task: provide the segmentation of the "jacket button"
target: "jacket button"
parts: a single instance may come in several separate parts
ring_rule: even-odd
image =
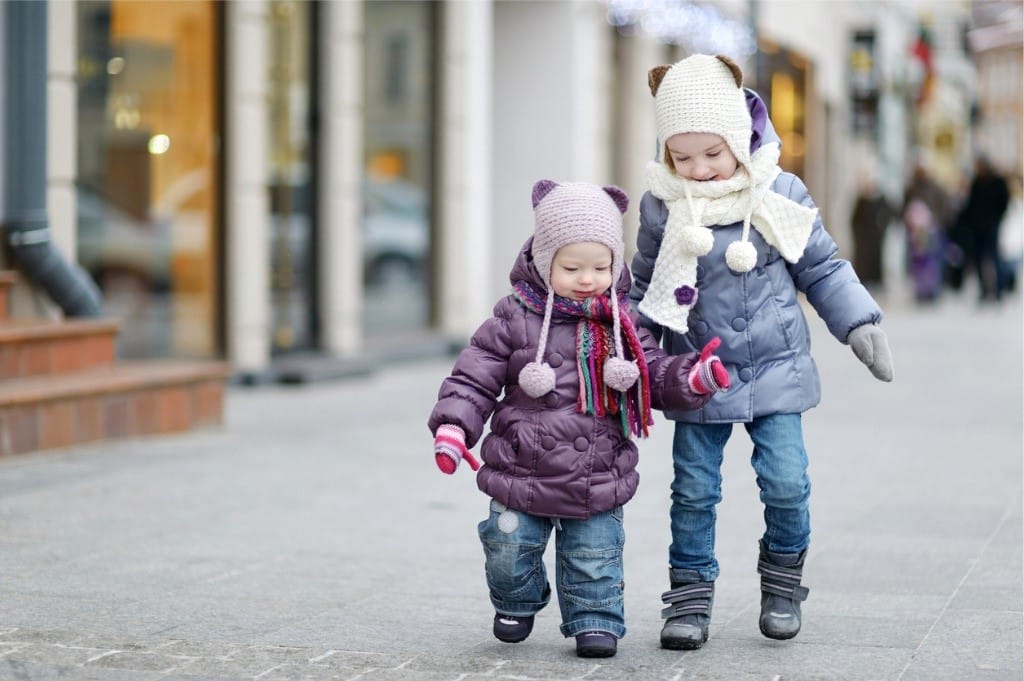
[[[741,381],[745,382],[749,382],[753,377],[753,373],[750,368],[746,367],[739,370],[738,375]]]
[[[745,319],[741,317],[738,317],[733,320],[731,324],[733,329],[738,332],[744,331],[747,327],[747,323]]]
[[[575,439],[573,444],[576,450],[581,452],[586,451],[589,445],[589,441],[586,437],[580,436]]]
[[[551,450],[555,448],[556,442],[554,437],[549,435],[541,437],[541,446],[546,450]]]
[[[553,353],[548,356],[547,361],[552,368],[556,368],[562,365],[563,361],[562,355],[558,353]]]
[[[698,321],[693,324],[693,330],[697,335],[702,336],[708,333],[708,324],[702,321]]]

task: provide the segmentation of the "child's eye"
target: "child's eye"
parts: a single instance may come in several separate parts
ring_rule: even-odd
[[[611,268],[608,266],[600,266],[595,269],[600,272],[605,272],[609,270]]]
[[[709,157],[712,158],[718,157],[720,155],[721,151],[716,151],[708,154]]]
[[[563,269],[567,272],[572,273],[576,272],[579,269],[575,267],[564,267],[563,265]]]
[[[689,160],[688,157],[676,157],[675,160],[678,163],[683,163]]]

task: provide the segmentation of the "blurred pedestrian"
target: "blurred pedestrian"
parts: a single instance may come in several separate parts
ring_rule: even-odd
[[[1024,205],[1022,205],[1022,195],[1024,191],[1021,174],[1015,174],[1009,182],[1010,186],[1010,200],[999,231],[999,248],[1001,273],[1000,280],[1000,287],[1002,291],[1007,292],[1015,291],[1020,278],[1024,259]]]
[[[1001,224],[1009,203],[1010,195],[1007,181],[994,167],[985,155],[978,155],[975,161],[975,171],[960,218],[969,231],[973,250],[972,264],[978,278],[981,302],[999,301],[1003,293],[1000,278],[999,233]]]
[[[894,211],[888,200],[879,190],[873,178],[863,177],[851,217],[851,225],[854,244],[853,265],[862,283],[869,288],[880,287],[883,283],[883,246],[888,227],[894,216]]]
[[[930,175],[920,161],[915,167],[911,180],[904,193],[904,200],[901,215],[905,229],[907,261],[907,270],[913,284],[915,300],[920,303],[934,302],[941,295],[946,259],[946,226],[949,220],[951,200],[948,194]]]
[[[716,507],[721,498],[721,467],[724,449],[736,423],[742,423],[754,443],[752,462],[763,502],[766,527],[759,544],[758,571],[761,575],[760,631],[770,639],[790,639],[801,629],[801,605],[809,590],[800,584],[810,539],[808,462],[802,432],[802,413],[819,403],[820,386],[809,344],[809,331],[797,293],[802,292],[838,340],[851,345],[856,355],[880,380],[893,380],[893,366],[886,335],[878,324],[883,314],[848,262],[835,257],[837,249],[801,179],[779,169],[780,145],[761,97],[743,88],[741,70],[727,58],[700,54],[648,72],[663,158],[647,165],[648,193],[643,196],[631,295],[647,324],[673,352],[692,352],[713,337],[723,338],[721,357],[732,377],[733,389],[716,395],[698,411],[668,411],[675,423],[668,590],[662,597],[669,607],[663,611],[662,648],[699,649],[707,640],[718,567],[714,548]]]
[[[672,357],[661,350],[648,331],[636,327],[628,307],[629,274],[623,260],[622,217],[629,200],[619,187],[540,180],[533,188],[535,232],[522,248],[509,275],[514,293],[499,300],[490,319],[477,330],[442,385],[428,425],[435,438],[435,460],[443,472],[452,474],[463,457],[477,470],[477,486],[491,498],[489,517],[477,526],[485,555],[485,574],[495,612],[492,631],[499,640],[514,643],[529,637],[536,613],[548,604],[551,592],[542,558],[552,530],[556,532],[556,589],[562,617],[561,634],[575,637],[577,654],[582,657],[612,657],[625,630],[623,603],[623,505],[633,497],[638,485],[636,436],[645,437],[652,422],[651,409],[693,410],[706,403],[711,393],[728,387],[728,378],[710,343],[701,357],[695,351]],[[481,446],[482,469],[469,452],[490,417],[490,433]]]

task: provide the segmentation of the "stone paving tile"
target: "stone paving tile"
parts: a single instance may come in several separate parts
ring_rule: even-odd
[[[118,651],[93,661],[87,665],[104,668],[140,671],[152,671],[166,673],[187,668],[195,660],[190,658],[175,658],[157,653],[124,651]]]
[[[149,672],[134,670],[116,670],[97,668],[88,668],[41,663],[9,661],[0,658],[0,679],[10,679],[20,681],[159,681],[168,681],[168,677],[156,672]],[[187,681],[201,681],[194,677]]]
[[[10,663],[21,662],[49,664],[61,666],[74,666],[83,665],[107,655],[112,654],[110,650],[72,646],[55,643],[36,643],[20,647],[5,655],[4,659]]]

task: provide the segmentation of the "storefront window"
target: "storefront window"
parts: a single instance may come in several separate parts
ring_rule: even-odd
[[[103,1],[82,0],[75,4],[78,23],[78,258],[103,290],[105,313],[121,319],[120,350],[125,357],[191,356],[217,356],[218,266],[218,201],[219,107],[218,15],[215,1],[196,0],[191,2],[114,0]]]
[[[365,4],[365,45],[366,53],[364,139],[365,151],[363,239],[365,274],[364,326],[368,334],[426,328],[430,317],[430,286],[429,269],[431,208],[433,173],[433,96],[436,85],[433,76],[435,2],[370,2]]]
[[[314,199],[311,129],[311,57],[316,53],[312,17],[315,7],[310,2],[290,0],[273,0],[270,4],[270,53],[268,81],[269,85],[270,149],[268,189],[270,193],[271,217],[271,248],[272,349],[275,355],[315,347],[314,313],[315,274],[313,213]]]
[[[805,175],[806,103],[806,83],[808,67],[805,59],[766,40],[762,40],[758,63],[758,91],[768,107],[771,120],[781,141],[780,166],[785,170],[801,176]]]

